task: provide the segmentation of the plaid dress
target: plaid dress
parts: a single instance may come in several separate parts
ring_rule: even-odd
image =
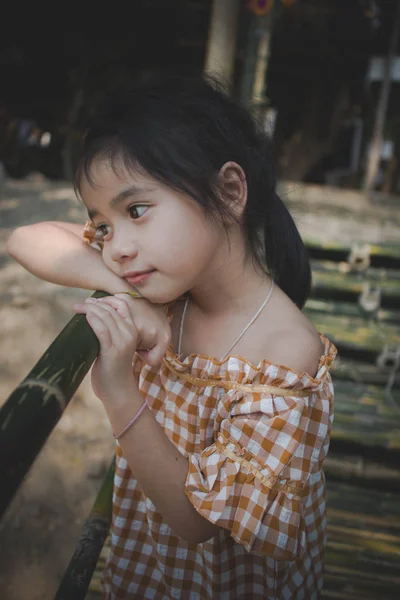
[[[134,370],[140,389],[158,423],[170,440],[189,461],[185,490],[192,504],[201,515],[221,528],[214,538],[199,544],[190,544],[176,536],[142,491],[117,445],[117,463],[114,487],[111,549],[103,577],[104,598],[137,598],[162,600],[247,599],[253,598],[310,600],[317,597],[322,585],[325,538],[325,483],[322,464],[328,450],[333,414],[333,390],[329,370],[336,353],[335,347],[321,335],[325,348],[315,378],[263,361],[257,368],[239,356],[230,356],[221,362],[199,355],[191,355],[181,362],[170,348],[160,368],[150,367],[135,354]]]
[[[240,356],[230,355],[220,362],[210,357],[191,354],[181,362],[170,346],[160,367],[148,366],[136,353],[133,365],[135,377],[154,417],[169,439],[189,461],[185,492],[198,513],[221,528],[216,536],[200,544],[191,544],[176,536],[142,491],[117,444],[110,551],[103,576],[103,594],[106,599],[207,600],[269,599],[274,600],[314,600],[322,589],[326,532],[325,481],[322,465],[328,450],[333,416],[333,387],[329,371],[337,351],[333,344],[320,333],[324,348],[315,377],[264,360],[256,367]],[[85,229],[86,242],[94,243],[92,232],[89,225]]]

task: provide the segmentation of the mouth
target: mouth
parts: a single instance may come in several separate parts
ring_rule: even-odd
[[[143,283],[148,280],[151,275],[155,272],[155,269],[148,271],[137,272],[133,272],[127,273],[124,277],[125,280],[132,285],[139,285]]]

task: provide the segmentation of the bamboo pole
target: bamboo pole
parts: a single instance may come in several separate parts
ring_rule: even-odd
[[[352,248],[346,245],[333,243],[320,242],[317,240],[305,239],[304,241],[311,260],[322,260],[336,262],[347,262]],[[383,268],[400,270],[400,246],[387,246],[369,245],[370,266],[374,268]]]
[[[76,315],[70,321],[25,378],[9,397],[0,410],[0,470],[1,476],[0,517],[1,518],[35,459],[97,356],[99,349],[98,340],[86,320],[85,315]],[[108,295],[104,292],[97,292],[92,296],[101,297]]]
[[[54,600],[84,600],[100,555],[111,525],[112,509],[112,496],[115,466],[115,457],[109,468],[89,516],[85,524],[82,534],[56,594]]]
[[[373,133],[370,146],[364,186],[365,191],[370,191],[373,187],[379,167],[381,149],[383,138],[383,134],[390,92],[392,77],[392,67],[396,54],[400,28],[400,0],[398,0],[396,8],[396,13],[390,41],[388,54],[385,62],[385,66],[376,116]]]

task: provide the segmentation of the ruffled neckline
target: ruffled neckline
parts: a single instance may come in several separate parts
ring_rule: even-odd
[[[182,360],[174,351],[171,343],[164,358],[178,372],[189,374],[197,378],[233,381],[243,384],[269,385],[277,387],[298,389],[310,388],[315,389],[320,387],[334,360],[338,350],[323,334],[319,333],[320,338],[324,346],[324,351],[320,358],[316,375],[313,377],[306,372],[300,373],[284,365],[276,365],[264,358],[258,365],[253,364],[242,356],[234,354],[229,355],[221,361],[215,357],[198,354],[190,354]]]

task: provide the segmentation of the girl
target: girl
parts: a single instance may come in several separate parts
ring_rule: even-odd
[[[112,543],[103,580],[104,598],[207,599],[316,599],[321,589],[325,538],[325,484],[322,465],[328,449],[332,418],[333,391],[329,371],[337,349],[314,328],[301,311],[310,289],[310,268],[307,254],[293,220],[276,193],[268,142],[246,111],[231,100],[212,81],[165,78],[121,97],[88,130],[75,184],[90,216],[83,235],[79,226],[63,223],[42,223],[15,230],[7,246],[11,255],[35,275],[59,284],[106,291],[113,295],[100,300],[88,299],[74,309],[85,316],[100,342],[100,352],[92,371],[92,387],[107,411],[117,442],[117,462],[113,501]]]

